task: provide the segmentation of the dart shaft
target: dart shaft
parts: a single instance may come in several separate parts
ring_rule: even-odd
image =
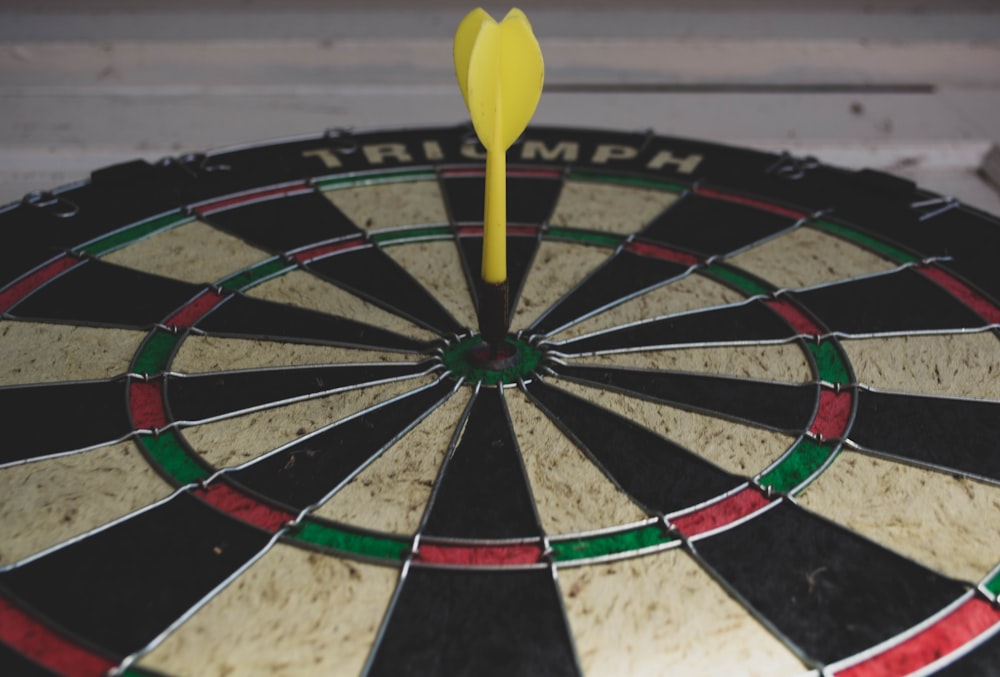
[[[494,285],[505,281],[507,276],[506,261],[506,150],[499,146],[487,152],[485,184],[483,258],[481,274],[484,283]]]
[[[506,335],[509,326],[508,303],[509,283],[505,280],[499,283],[494,284],[483,281],[480,284],[479,296],[480,300],[479,317],[480,334],[485,342],[492,347],[499,346]]]

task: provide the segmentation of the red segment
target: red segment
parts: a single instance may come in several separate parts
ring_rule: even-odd
[[[445,169],[441,171],[441,177],[444,178],[481,177],[485,177],[485,169],[482,167],[473,167],[471,168],[461,168]]]
[[[935,265],[917,266],[916,270],[946,289],[950,293],[969,307],[990,324],[1000,324],[1000,308],[993,302],[945,270]]]
[[[637,241],[632,241],[625,246],[625,250],[646,257],[659,259],[679,263],[684,265],[693,266],[700,263],[700,259],[693,255],[660,245]]]
[[[65,677],[102,677],[117,664],[76,644],[39,622],[0,596],[0,640],[24,656],[56,673]]]
[[[766,507],[770,502],[760,491],[754,488],[748,487],[706,507],[684,515],[671,519],[671,524],[677,528],[683,535],[689,538],[724,526],[754,513]]]
[[[847,390],[838,391],[823,386],[820,390],[820,398],[817,412],[810,428],[810,432],[828,439],[843,437],[846,433],[852,409],[853,395],[851,391]]]
[[[186,328],[191,327],[206,314],[230,295],[212,290],[206,290],[165,321],[164,326]]]
[[[541,561],[543,551],[539,544],[529,544],[494,546],[469,546],[435,545],[421,543],[415,561],[426,563],[471,566],[506,566],[536,564]]]
[[[808,218],[808,214],[763,201],[734,194],[697,186],[694,190],[695,194],[705,197],[716,199],[743,205],[769,212],[797,220]]]
[[[5,289],[0,294],[0,313],[6,312],[26,296],[65,271],[79,264],[82,260],[73,256],[66,254],[49,262],[39,269],[22,278]]]
[[[295,516],[291,513],[271,507],[248,495],[243,493],[224,483],[213,483],[209,487],[196,489],[193,494],[222,511],[236,518],[259,527],[271,533],[275,533],[290,521],[294,520]]]
[[[510,177],[539,178],[544,179],[561,179],[563,175],[562,171],[557,169],[542,169],[520,168],[510,168],[506,174]]]
[[[303,193],[312,190],[304,181],[295,184],[274,188],[265,189],[242,194],[196,206],[194,210],[198,216],[203,216],[215,212],[233,208],[244,204]]]
[[[995,608],[986,600],[976,597],[962,604],[935,623],[902,642],[843,670],[835,672],[835,677],[876,677],[908,674],[930,664],[967,644],[1000,622],[1000,609]]]
[[[797,333],[812,336],[818,336],[823,333],[822,329],[811,319],[789,301],[787,299],[780,299],[770,300],[765,302],[769,307],[783,317],[793,328]]]
[[[130,381],[129,386],[129,405],[134,428],[150,430],[163,428],[169,423],[163,400],[162,383],[159,379],[152,381]]]
[[[304,263],[336,253],[354,249],[358,249],[369,245],[360,236],[349,240],[328,244],[318,246],[291,253],[292,258],[299,263]]]

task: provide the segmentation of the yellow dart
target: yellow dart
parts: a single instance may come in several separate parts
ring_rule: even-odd
[[[468,14],[457,27],[454,42],[454,58],[457,80],[478,137],[487,152],[484,215],[483,255],[481,275],[483,284],[480,295],[480,331],[488,344],[495,345],[501,341],[508,328],[506,253],[506,151],[524,130],[536,109],[543,88],[544,66],[541,51],[527,18],[521,10],[512,8],[499,24],[480,7]]]

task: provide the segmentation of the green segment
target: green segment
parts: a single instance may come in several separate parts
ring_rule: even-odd
[[[818,343],[810,342],[805,343],[815,360],[818,371],[818,376],[820,380],[830,383],[851,384],[852,380],[850,376],[848,366],[836,342],[831,340],[826,340]]]
[[[358,186],[364,186],[395,182],[426,180],[435,180],[436,176],[433,171],[423,170],[404,170],[400,171],[338,177],[317,181],[315,185],[322,191],[339,188]]]
[[[615,555],[663,545],[676,540],[659,525],[653,524],[611,534],[605,534],[563,541],[554,541],[550,543],[555,561],[569,561]]]
[[[687,187],[681,184],[657,181],[644,178],[627,176],[614,175],[581,171],[571,171],[568,178],[572,180],[601,182],[618,184],[666,191],[671,192],[680,193],[688,189]]]
[[[183,225],[195,219],[179,210],[165,215],[134,224],[117,232],[108,235],[96,241],[78,248],[75,252],[95,256],[104,254],[159,231]]]
[[[409,542],[380,536],[352,532],[314,521],[306,519],[289,536],[293,539],[343,552],[397,562],[405,558],[409,548]]]
[[[153,458],[179,486],[201,481],[208,478],[210,473],[190,456],[181,442],[177,433],[172,430],[166,430],[157,435],[138,435],[139,441]]]
[[[432,227],[415,228],[385,232],[374,232],[370,235],[370,239],[381,245],[389,245],[407,241],[415,241],[437,239],[446,239],[452,237],[452,232],[449,226],[436,226]]]
[[[476,364],[472,357],[472,352],[483,345],[483,339],[477,335],[462,340],[443,349],[442,360],[445,366],[456,378],[460,377],[470,382],[491,385],[516,383],[520,379],[526,377],[535,371],[541,361],[543,351],[523,340],[508,338],[504,342],[516,349],[517,361],[501,369],[488,369]]]
[[[812,226],[857,243],[899,263],[907,263],[918,262],[920,259],[876,238],[840,224],[833,223],[825,220],[817,220],[810,223]]]
[[[586,231],[566,228],[552,227],[545,232],[546,239],[559,239],[607,247],[617,247],[623,242],[624,237],[611,234],[590,231]]]
[[[295,267],[284,260],[276,257],[239,272],[221,281],[218,286],[227,291],[239,291],[252,286],[266,279]]]
[[[1000,595],[1000,570],[983,583],[983,587],[995,596]]]
[[[776,289],[764,281],[750,275],[739,269],[725,264],[715,263],[701,270],[700,272],[734,288],[748,296],[756,296],[769,294]]]
[[[162,330],[155,330],[147,338],[145,342],[136,355],[133,362],[132,372],[139,374],[156,374],[165,370],[172,352],[182,338],[177,334]]]
[[[802,489],[806,480],[817,472],[834,454],[834,446],[823,444],[809,438],[803,437],[777,465],[770,470],[762,474],[759,480],[761,486],[770,487],[779,493],[790,494]]]

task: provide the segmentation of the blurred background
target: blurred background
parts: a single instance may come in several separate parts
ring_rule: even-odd
[[[530,17],[546,58],[546,84],[535,123],[633,130],[651,128],[665,135],[693,137],[814,156],[839,166],[876,168],[908,176],[924,186],[1000,215],[1000,0],[743,0],[526,0],[519,5]],[[0,0],[0,205],[20,198],[26,192],[84,179],[93,168],[138,157],[147,159],[344,127],[356,128],[453,124],[467,118],[453,75],[450,40],[459,20],[475,5],[473,1],[335,0]],[[482,5],[499,19],[510,7],[490,2]]]

